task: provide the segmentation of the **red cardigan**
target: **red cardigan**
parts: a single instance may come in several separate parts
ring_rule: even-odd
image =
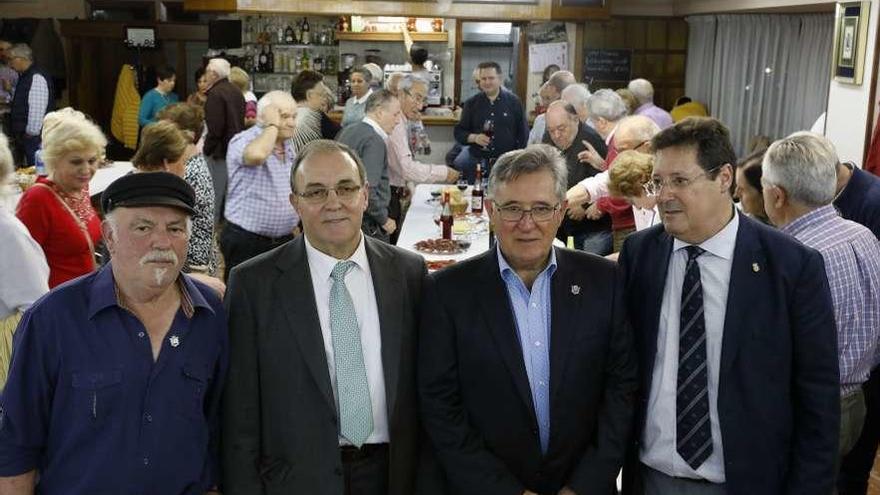
[[[27,227],[31,235],[43,249],[50,269],[49,284],[50,288],[77,277],[91,272],[95,269],[94,254],[79,224],[71,212],[52,191],[44,187],[31,186],[23,195],[18,205],[16,215]],[[100,219],[95,214],[86,225],[93,245],[101,239]],[[51,186],[51,182],[41,178],[38,182]]]

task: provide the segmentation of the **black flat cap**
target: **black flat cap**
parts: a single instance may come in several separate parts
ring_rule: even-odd
[[[134,173],[123,176],[111,183],[102,194],[101,199],[102,210],[105,215],[118,207],[157,206],[167,206],[179,208],[194,215],[195,195],[193,188],[183,179],[176,175],[166,172],[145,172],[143,173]]]

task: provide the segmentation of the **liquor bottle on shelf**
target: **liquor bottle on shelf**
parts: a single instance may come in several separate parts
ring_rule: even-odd
[[[285,35],[284,28],[280,19],[279,18],[276,22],[275,30],[277,43],[282,44],[285,42]]]
[[[471,210],[473,214],[481,215],[483,211],[483,205],[484,193],[482,185],[482,173],[481,166],[478,162],[477,166],[474,185],[471,195]]]
[[[311,44],[311,39],[310,26],[307,17],[303,17],[303,20],[301,24],[301,40],[302,44]]]
[[[453,224],[454,220],[450,202],[450,197],[447,191],[444,195],[442,210],[440,218],[441,231],[442,233],[441,237],[444,239],[452,239]]]
[[[324,60],[321,56],[316,56],[313,60],[313,70],[323,73],[324,67]]]
[[[308,49],[303,49],[302,54],[302,60],[301,67],[302,65],[302,70],[306,70],[311,69],[311,64],[310,57]]]
[[[291,44],[295,43],[294,34],[293,28],[292,28],[289,23],[285,29],[285,43],[290,44]]]
[[[259,56],[258,66],[257,71],[261,73],[265,73],[268,72],[268,60],[267,45],[262,45],[262,49]]]
[[[272,46],[268,44],[268,66],[267,71],[268,73],[272,73],[275,71],[274,66],[274,55],[272,51]]]

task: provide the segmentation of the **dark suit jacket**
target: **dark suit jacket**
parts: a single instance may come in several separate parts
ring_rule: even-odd
[[[388,172],[386,143],[371,125],[364,122],[357,122],[343,128],[337,136],[336,140],[349,146],[356,152],[363,162],[365,167],[369,184],[369,204],[364,216],[380,226],[387,222],[390,197],[390,186]]]
[[[343,493],[342,463],[338,443],[338,416],[332,389],[303,236],[239,265],[231,273],[226,299],[230,336],[230,371],[224,395],[222,448],[224,495],[284,494],[339,495]],[[415,360],[418,307],[425,271],[422,258],[365,236],[366,248],[379,310],[390,439],[389,495],[412,495],[414,488],[419,430],[416,408]]]
[[[204,156],[213,158],[225,160],[228,144],[233,137],[244,129],[245,105],[244,97],[240,89],[231,83],[228,79],[224,78],[216,82],[207,92],[207,98],[205,104],[205,116],[207,128],[204,145]]]
[[[723,334],[717,404],[723,447],[728,495],[828,494],[832,492],[839,425],[839,376],[835,325],[830,292],[821,255],[788,236],[741,215],[733,258]],[[641,369],[642,392],[635,439],[641,439],[657,346],[657,332],[669,259],[674,240],[660,225],[631,235],[626,241],[619,258],[626,282],[628,315],[635,334]]]
[[[542,456],[535,412],[512,308],[500,273],[495,249],[432,275],[427,282],[419,345],[419,390],[422,419],[454,495],[519,495],[526,488],[541,494],[554,494],[566,484],[580,494],[607,493],[621,466],[629,437],[637,383],[637,372],[630,331],[623,318],[621,286],[614,263],[586,253],[556,249],[557,269],[551,283],[550,377],[550,440],[547,454]]]

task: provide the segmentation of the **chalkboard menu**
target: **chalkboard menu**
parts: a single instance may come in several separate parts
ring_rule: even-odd
[[[631,66],[632,50],[621,49],[617,50],[586,50],[586,62],[584,66],[584,81],[629,81],[631,78]]]

